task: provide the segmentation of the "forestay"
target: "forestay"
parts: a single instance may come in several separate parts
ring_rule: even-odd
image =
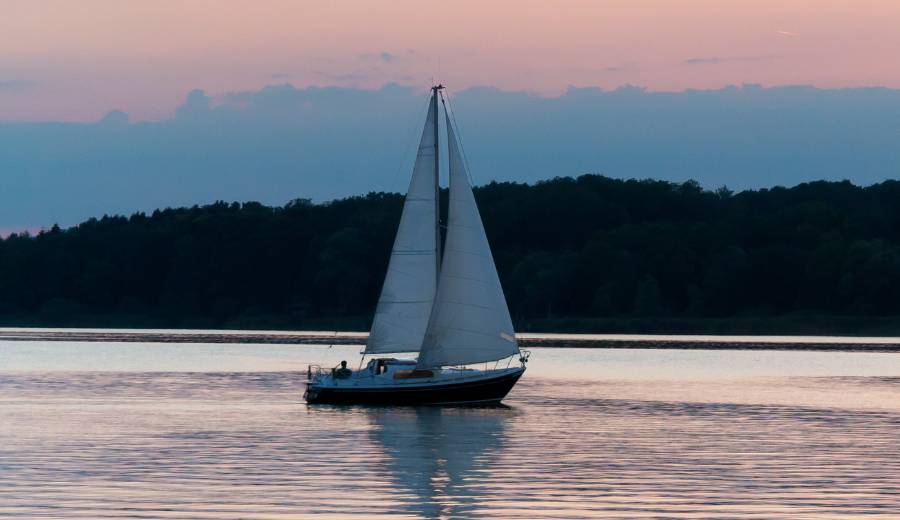
[[[449,165],[450,188],[447,233],[436,298],[418,361],[419,368],[467,364],[497,360],[519,353],[509,312],[480,216],[452,127],[448,117]]]
[[[436,99],[432,99],[420,143],[412,177],[406,197],[398,230],[393,246],[386,276],[376,310],[365,353],[415,352],[419,350],[424,338],[436,291],[438,253],[437,232],[437,147],[436,138],[437,106]]]

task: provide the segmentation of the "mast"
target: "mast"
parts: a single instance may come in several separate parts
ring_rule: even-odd
[[[440,161],[439,152],[439,129],[438,106],[438,98],[440,90],[444,88],[442,83],[432,87],[433,94],[432,99],[432,110],[434,114],[433,130],[434,140],[434,165],[435,207],[435,253],[436,267],[435,286],[437,286],[440,274],[441,260],[441,242],[440,219],[440,202],[439,165]]]

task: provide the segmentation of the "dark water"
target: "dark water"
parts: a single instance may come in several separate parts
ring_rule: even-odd
[[[306,517],[513,518],[900,518],[900,354],[874,353],[535,349],[528,372],[501,408],[409,408],[307,407],[301,400],[304,363],[355,359],[355,347],[316,348],[269,345],[190,345],[0,342],[0,517],[75,518],[302,518]]]

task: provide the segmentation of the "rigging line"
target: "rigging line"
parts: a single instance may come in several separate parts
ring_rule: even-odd
[[[456,129],[455,135],[464,164],[466,171],[466,175],[471,187],[475,186],[474,180],[472,176],[472,171],[466,154],[458,124],[455,115],[455,108],[454,110],[448,91],[446,99],[445,112],[448,104],[450,107],[450,115],[453,125]],[[443,104],[444,98],[442,94],[442,102]]]
[[[403,153],[402,160],[395,170],[388,189],[403,194],[403,187],[399,190],[396,189],[396,183],[401,169],[403,169],[407,162],[414,141],[416,142],[417,154],[420,142],[416,141],[415,130],[421,126],[414,123],[407,131],[408,135],[406,141],[406,147]],[[425,112],[426,116],[425,120],[427,121],[427,115],[430,108],[430,95],[425,104],[426,109]],[[421,120],[421,115],[422,111],[421,106],[417,114],[416,121]]]

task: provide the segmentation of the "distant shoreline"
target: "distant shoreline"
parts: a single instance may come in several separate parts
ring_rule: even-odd
[[[864,187],[845,182],[810,182],[790,188],[778,187],[734,193],[727,189],[711,191],[691,181],[680,183],[584,175],[557,178],[532,184],[494,183],[476,188],[476,196],[516,331],[585,333],[900,336],[900,238],[894,225],[900,221],[900,181],[890,180]],[[11,235],[0,242],[0,327],[116,327],[259,330],[370,330],[405,199],[398,193],[373,193],[322,203],[298,199],[281,206],[220,201],[212,204],[90,219],[67,229],[54,226],[36,235]]]
[[[584,334],[520,333],[516,336],[522,348],[608,348],[631,349],[740,350],[860,351],[900,353],[900,337],[712,335],[618,334]],[[189,330],[185,329],[89,329],[67,328],[0,328],[0,341],[36,341],[173,343],[196,344],[222,343],[312,345],[364,345],[368,334],[364,332],[316,331]]]

